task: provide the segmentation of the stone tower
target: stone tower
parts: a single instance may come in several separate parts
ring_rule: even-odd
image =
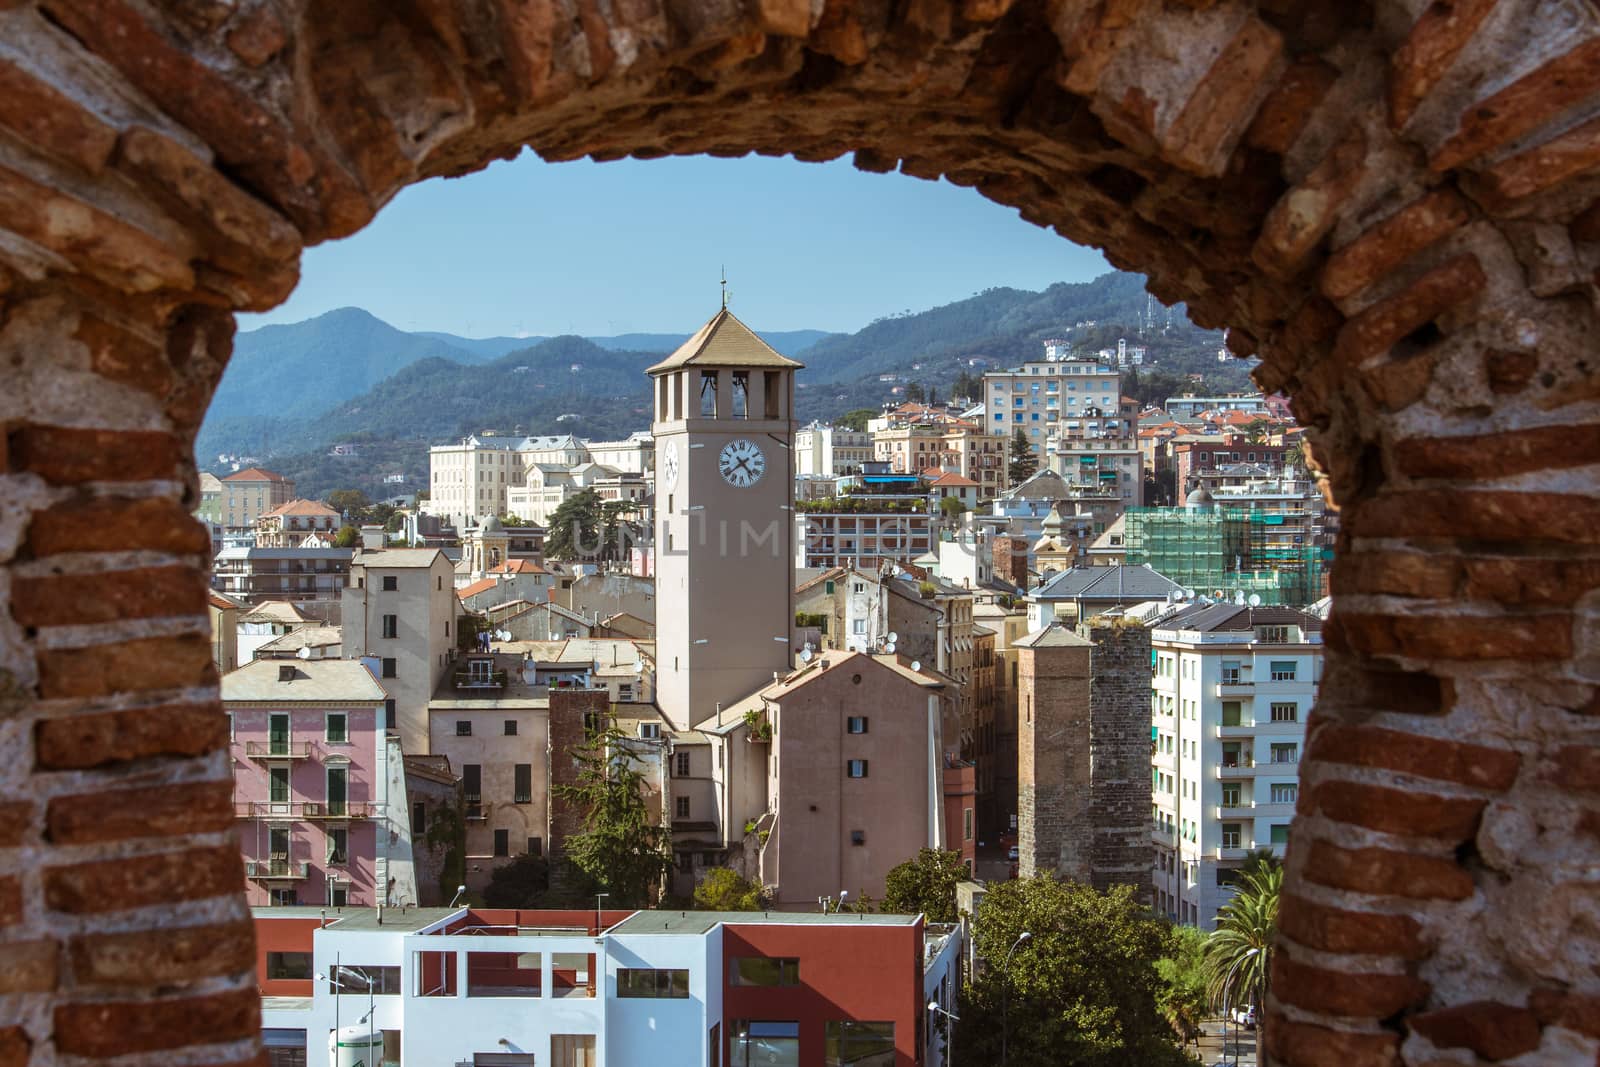
[[[793,377],[800,364],[779,354],[724,308],[667,359],[649,369],[654,386],[657,528],[657,702],[675,726],[688,729],[770,681],[773,673],[789,668],[789,635],[793,620]]]
[[[1150,896],[1153,853],[1150,837],[1150,634],[1144,627],[1094,619],[1074,631],[1058,623],[1016,641],[1018,652],[1018,790],[1020,874],[1026,878],[1042,870],[1104,890],[1117,883],[1134,885],[1142,901]]]

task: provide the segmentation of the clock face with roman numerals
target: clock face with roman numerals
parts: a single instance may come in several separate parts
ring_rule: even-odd
[[[766,463],[765,456],[760,447],[750,440],[741,438],[733,441],[723,447],[719,456],[719,470],[723,478],[732,486],[742,488],[751,486],[764,475]]]
[[[676,443],[670,441],[663,443],[661,460],[662,472],[666,488],[670,491],[676,488],[679,472],[679,459]]]

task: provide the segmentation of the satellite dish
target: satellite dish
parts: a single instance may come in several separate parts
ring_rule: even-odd
[[[1196,598],[1196,591],[1191,587],[1186,587],[1182,590],[1184,598],[1191,600]]]
[[[920,673],[922,666],[919,660],[914,660],[911,665],[911,669],[915,672]]]
[[[1262,599],[1259,594],[1251,594],[1248,598],[1247,602],[1250,607],[1259,607],[1262,603]]]
[[[1237,591],[1234,600],[1235,605],[1240,606],[1244,606],[1246,603],[1246,599],[1245,594],[1241,591]]]
[[[800,653],[800,658],[804,663],[808,663],[813,659],[814,654],[808,644]]]
[[[309,660],[311,657],[311,652],[309,646],[303,646],[295,652],[295,657],[301,660]]]
[[[898,640],[898,633],[895,631],[890,631],[887,635],[886,640],[891,645],[895,644]]]
[[[642,673],[645,668],[644,662],[640,659],[636,659],[633,664],[632,668],[635,673]]]
[[[504,642],[510,641],[512,637],[509,631],[503,629],[495,632],[497,640]]]
[[[890,655],[896,654],[897,645],[893,642],[891,642],[885,646],[885,654]]]

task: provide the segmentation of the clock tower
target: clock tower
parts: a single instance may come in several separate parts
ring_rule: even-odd
[[[690,729],[771,681],[773,672],[789,669],[793,614],[793,420],[794,372],[803,365],[779,354],[724,308],[668,358],[648,369],[654,388],[656,539],[656,695],[659,706],[677,728]]]

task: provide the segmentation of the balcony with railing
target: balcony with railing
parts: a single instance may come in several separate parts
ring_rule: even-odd
[[[1254,690],[1253,678],[1249,673],[1238,671],[1224,671],[1215,688],[1217,698],[1247,698],[1253,696]]]
[[[1217,765],[1216,770],[1217,777],[1222,780],[1236,780],[1253,778],[1256,772],[1254,758],[1248,755],[1236,757],[1226,757]]]
[[[1242,721],[1234,723],[1222,723],[1217,725],[1215,731],[1216,737],[1222,740],[1240,740],[1249,739],[1255,736],[1255,725],[1253,721],[1247,723]]]
[[[276,857],[266,860],[246,860],[246,873],[248,878],[259,880],[305,880],[309,875],[309,861],[303,860],[296,861],[285,858]]]
[[[264,760],[290,760],[311,758],[315,754],[312,741],[296,741],[275,738],[264,741],[245,741],[245,753],[248,758]]]
[[[454,688],[468,690],[499,690],[505,687],[508,673],[504,670],[476,671],[470,670],[457,670],[453,674]]]

